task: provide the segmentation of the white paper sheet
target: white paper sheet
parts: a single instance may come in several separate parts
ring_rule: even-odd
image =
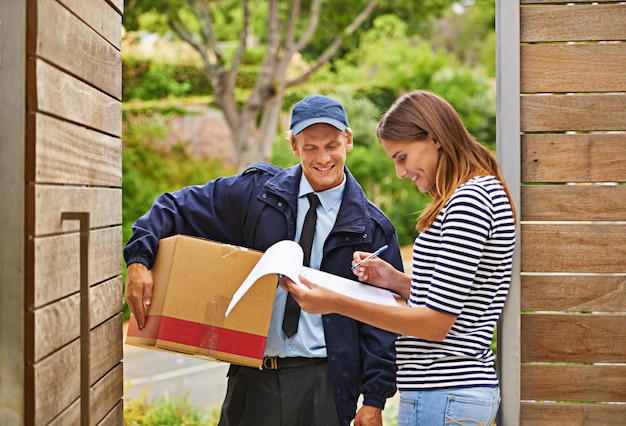
[[[286,276],[297,284],[302,285],[298,278],[299,273],[316,284],[357,299],[390,306],[394,306],[398,304],[393,293],[389,291],[338,276],[311,268],[302,266],[303,253],[300,245],[293,241],[285,240],[276,243],[267,250],[233,296],[233,297],[225,313],[226,317],[245,294],[260,277],[269,274],[281,274]]]

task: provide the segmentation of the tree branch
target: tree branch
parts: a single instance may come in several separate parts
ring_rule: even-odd
[[[209,48],[210,51],[214,52],[216,58],[222,58],[222,54],[218,42],[208,8],[208,2],[203,0],[188,0],[188,2],[200,24],[200,32],[205,46]]]
[[[310,20],[304,35],[301,38],[296,44],[292,52],[290,52],[291,55],[295,52],[301,51],[310,41],[316,30],[319,23],[319,19],[321,14],[321,0],[314,0],[311,5],[310,12]]]
[[[296,86],[305,82],[320,68],[325,64],[328,63],[341,47],[345,38],[353,34],[363,22],[372,12],[377,5],[379,0],[371,0],[365,8],[339,36],[335,40],[324,52],[318,59],[312,67],[297,77],[286,82],[285,88],[288,88]],[[298,50],[301,50],[305,46],[301,46]]]

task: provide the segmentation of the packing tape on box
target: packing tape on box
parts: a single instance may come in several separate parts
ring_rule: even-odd
[[[222,334],[220,331],[224,329],[225,314],[229,301],[224,295],[215,295],[212,299],[205,304],[205,313],[204,322],[207,326],[206,331],[197,349],[199,354],[215,358],[219,347],[220,349],[220,341]]]

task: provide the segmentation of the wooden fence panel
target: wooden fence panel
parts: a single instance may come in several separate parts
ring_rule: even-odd
[[[116,187],[120,187],[122,182],[121,139],[81,126],[38,113],[31,113],[27,115],[28,125],[28,138],[34,142],[30,146],[34,152],[27,155],[32,161],[27,162],[26,169],[27,179],[32,182]]]
[[[99,381],[93,385],[91,394],[93,410],[91,417],[91,424],[101,426],[120,426],[123,421],[123,402],[119,390],[123,385],[123,368],[119,363]],[[81,419],[80,406],[80,399],[77,399],[58,416],[49,423],[49,426],[59,426],[76,425],[80,424]],[[107,407],[112,407],[110,411],[106,412]]]
[[[521,42],[548,42],[571,41],[622,40],[626,39],[626,5],[613,3],[611,4],[585,5],[577,5],[573,7],[554,6],[532,7],[521,7],[520,12],[521,23],[520,34]],[[549,74],[559,74],[553,70],[549,70]],[[535,3],[543,3],[540,1],[531,1]],[[557,3],[555,0],[548,3]],[[617,74],[615,77],[620,78]]]
[[[626,221],[626,186],[587,186],[577,185],[555,186],[545,186],[524,186],[521,191],[521,199],[524,206],[522,213],[522,221],[587,221],[591,219],[595,221]]]
[[[121,45],[123,0],[27,0],[26,89],[25,234],[25,325],[25,360],[27,367],[25,388],[26,424],[84,424],[88,414],[92,424],[121,424],[123,420],[122,317],[121,212],[122,154],[121,131]],[[79,220],[61,220],[64,212],[89,213],[89,239],[88,264],[90,347],[88,353],[81,350],[81,330],[81,272]],[[77,372],[89,358],[89,380],[81,382]],[[85,408],[86,395],[92,402]]]
[[[552,45],[539,44],[533,45],[521,46],[521,90],[525,93],[558,92],[613,92],[626,90],[626,73],[622,71],[626,68],[626,44],[606,44],[602,45],[584,44],[566,44]],[[558,66],[558,72],[553,71]]]
[[[37,90],[28,93],[28,110],[45,112],[46,114],[58,117],[67,121],[77,123],[113,136],[121,137],[121,102],[117,99],[106,94],[84,82],[67,74],[46,62],[40,59],[30,59],[27,64],[28,80],[29,84],[37,86]]]
[[[38,307],[56,300],[78,292],[80,288],[79,237],[77,233],[38,238],[27,242],[27,257],[34,267],[31,276],[27,277],[33,279],[33,288],[34,294],[27,293],[27,302],[29,306]],[[122,268],[120,252],[122,244],[122,237],[121,226],[90,231],[89,261],[89,281],[90,285],[104,281],[121,274]]]
[[[521,131],[526,132],[554,132],[577,131],[626,131],[626,121],[623,114],[626,109],[626,96],[615,94],[590,94],[588,95],[536,96],[522,96],[520,101],[521,115]]]
[[[555,134],[530,134],[522,135],[521,143],[522,155],[521,173],[522,181],[527,183],[546,182],[560,183],[571,182],[626,182],[626,133],[609,134],[605,133],[583,134]],[[609,213],[620,214],[614,210],[610,210]]]
[[[608,401],[626,403],[626,365],[586,365],[580,364],[566,365],[544,364],[522,364],[522,379],[521,394],[522,400],[531,400],[554,401],[558,400],[600,402]]]
[[[540,403],[528,402],[522,402],[522,411],[521,424],[525,426],[571,426],[575,425],[580,426],[613,426],[621,423],[626,416],[626,405],[586,404],[555,403],[551,402]]]
[[[29,13],[29,20],[37,19],[35,23],[30,23],[31,31],[37,31],[36,36],[31,38],[28,50],[33,53],[60,68],[121,101],[121,33],[120,29],[121,17],[102,1],[83,0],[75,3],[82,5],[80,11],[90,10],[93,14],[99,9],[93,6],[100,3],[100,9],[108,9],[110,13],[117,15],[118,22],[117,27],[118,48],[108,42],[103,42],[102,36],[88,26],[77,16],[57,1],[43,0],[37,0],[36,13]],[[61,95],[51,99],[58,107],[63,104]],[[106,14],[101,14],[98,19],[104,23]],[[80,61],[76,60],[76,51],[81,52]],[[59,29],[64,29],[60,34]]]
[[[521,267],[523,272],[613,273],[624,273],[626,266],[626,224],[596,224],[584,223],[562,224],[545,224],[527,223],[521,225]]]
[[[534,314],[522,314],[522,337],[521,348],[522,362],[558,362],[569,363],[573,362],[590,363],[618,363],[623,362],[626,351],[626,316],[620,315],[578,314],[574,313],[568,314]]]
[[[35,409],[33,413],[26,413],[34,417],[25,424],[46,424],[73,404],[80,398],[80,375],[76,372],[80,364],[80,339],[76,339],[41,361],[27,367],[27,388],[33,389]],[[92,330],[90,338],[92,399],[92,420],[94,415],[100,420],[110,408],[114,406],[122,397],[122,388],[123,376],[117,374],[122,374],[122,366],[119,361],[123,355],[121,333],[122,318],[120,313]],[[108,399],[108,405],[100,406],[104,399]],[[111,334],[118,336],[118,340],[110,339]],[[112,377],[110,372],[116,372]]]
[[[522,0],[520,11],[520,70],[521,188],[520,289],[521,425],[605,425],[621,423],[626,415],[626,243],[626,118],[626,42],[626,5],[622,2],[574,0]]]
[[[111,7],[111,4],[115,5],[113,1],[108,2],[100,0],[60,0],[58,1],[88,25],[94,31],[108,41],[118,52],[121,51],[121,40],[122,32],[120,31],[122,18],[121,13],[121,5],[123,5],[123,0],[119,0],[120,5],[115,9]],[[121,87],[121,74],[117,74],[120,76],[120,80],[114,80],[113,85]],[[121,71],[121,61],[120,68],[113,70],[116,73]]]
[[[32,312],[35,330],[34,339],[27,339],[27,346],[32,343],[33,349],[27,349],[27,354],[33,353],[32,357],[26,356],[37,362],[80,336],[80,293],[75,294],[45,306]],[[90,292],[91,310],[90,323],[93,328],[121,311],[122,287],[121,277],[117,277],[106,282],[91,287]],[[115,339],[110,339],[111,349],[116,347]],[[120,300],[118,305],[112,304],[111,300]],[[119,327],[121,332],[121,323]]]
[[[586,3],[590,3],[589,0],[520,0],[519,3],[523,5],[524,4],[533,4],[537,5],[542,4],[561,4],[565,5],[567,4]],[[615,3],[615,0],[597,0],[593,2],[600,4],[606,3]],[[580,7],[577,4],[576,7]]]
[[[626,276],[588,275],[523,275],[521,281],[521,311],[528,311],[593,312],[624,312],[626,305]]]
[[[28,222],[34,224],[35,229],[31,230],[28,225],[26,231],[28,236],[39,236],[79,230],[79,221],[61,221],[62,212],[90,212],[90,224],[92,228],[99,228],[114,225],[122,225],[122,213],[120,207],[122,200],[122,194],[119,188],[72,187],[68,186],[44,185],[35,185],[27,188],[27,205],[34,206],[30,209],[35,215],[38,220]]]

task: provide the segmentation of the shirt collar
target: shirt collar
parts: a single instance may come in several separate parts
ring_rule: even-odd
[[[320,192],[316,192],[313,189],[307,180],[302,174],[299,187],[298,198],[304,197],[309,193],[315,192],[319,198],[322,208],[326,211],[331,210],[337,203],[341,202],[346,183],[346,177],[344,173],[343,179],[341,184],[333,188]]]

